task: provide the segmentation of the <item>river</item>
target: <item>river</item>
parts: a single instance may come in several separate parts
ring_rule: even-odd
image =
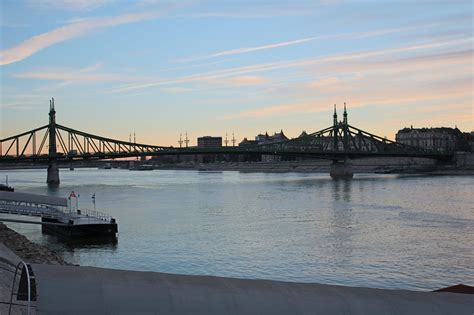
[[[79,207],[93,208],[91,196],[95,193],[97,209],[115,217],[120,225],[117,244],[66,244],[54,236],[42,235],[39,225],[7,224],[35,242],[45,245],[57,252],[70,262],[83,265],[123,269],[155,271],[172,273],[269,279],[382,288],[429,290],[460,283],[474,286],[474,200],[472,176],[410,176],[358,174],[351,180],[331,180],[327,174],[172,171],[141,171],[90,169],[76,169],[75,171],[61,170],[61,186],[55,190],[45,186],[46,170],[0,171],[0,178],[8,176],[16,191],[67,197],[71,191],[80,194]]]

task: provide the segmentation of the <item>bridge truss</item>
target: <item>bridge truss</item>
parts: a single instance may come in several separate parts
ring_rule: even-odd
[[[281,142],[266,143],[255,145],[209,148],[192,147],[180,148],[143,144],[112,139],[84,132],[65,126],[56,123],[55,119],[54,98],[50,106],[50,124],[10,137],[0,139],[0,163],[5,162],[23,161],[46,162],[53,160],[58,161],[109,159],[144,156],[206,154],[253,154],[276,155],[310,156],[318,158],[337,160],[376,156],[419,157],[437,159],[449,159],[452,154],[402,144],[370,133],[348,124],[346,108],[344,104],[343,121],[338,121],[335,109],[333,117],[333,125],[319,131]]]

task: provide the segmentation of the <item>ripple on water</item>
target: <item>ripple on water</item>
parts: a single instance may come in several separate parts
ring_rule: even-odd
[[[45,170],[8,171],[10,183],[19,191],[66,196],[73,190],[81,195],[80,204],[88,208],[92,207],[90,196],[95,192],[97,210],[105,210],[119,221],[119,239],[116,245],[69,246],[50,236],[42,235],[39,227],[11,224],[14,228],[24,233],[32,240],[45,244],[71,261],[83,265],[189,274],[202,274],[248,278],[263,278],[288,281],[317,282],[358,286],[428,290],[459,283],[474,285],[472,269],[474,262],[474,211],[472,207],[472,177],[400,177],[389,175],[358,175],[351,181],[333,181],[325,174],[266,174],[262,173],[171,171],[131,172],[127,170],[108,170],[78,169],[73,172],[61,171],[61,186],[53,191],[44,186]]]

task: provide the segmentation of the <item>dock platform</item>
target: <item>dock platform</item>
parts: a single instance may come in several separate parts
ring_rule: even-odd
[[[0,213],[34,217],[40,217],[42,221],[33,221],[14,218],[1,217],[0,221],[34,224],[41,224],[43,231],[51,232],[70,237],[91,237],[98,236],[115,237],[118,231],[118,226],[116,220],[112,217],[98,211],[86,209],[71,209],[68,205],[68,200],[64,198],[32,194],[13,192],[0,191]]]

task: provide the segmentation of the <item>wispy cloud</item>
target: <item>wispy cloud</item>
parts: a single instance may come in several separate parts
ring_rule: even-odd
[[[46,9],[48,10],[55,9],[73,11],[86,11],[95,9],[106,5],[114,2],[117,0],[28,0],[28,5],[34,8]]]
[[[164,11],[153,11],[149,12],[135,13],[110,17],[98,18],[94,18],[73,23],[36,36],[30,38],[16,46],[0,51],[0,65],[5,65],[20,61],[50,46],[78,37],[83,36],[92,31],[97,29],[115,26],[129,23],[133,23],[141,21],[154,19],[162,15]]]
[[[260,85],[266,83],[267,80],[262,76],[240,76],[233,78],[231,81],[231,83],[237,86],[257,85]]]
[[[3,28],[23,28],[28,27],[31,25],[24,23],[19,23],[15,21],[16,22],[10,21],[6,21],[4,17],[2,17],[2,19],[0,21],[0,27]]]
[[[185,62],[215,58],[226,56],[242,54],[271,49],[295,45],[302,44],[318,40],[343,39],[361,39],[386,35],[391,34],[416,30],[420,30],[433,27],[439,25],[439,23],[432,23],[428,24],[395,28],[391,28],[369,31],[345,33],[326,35],[321,35],[304,38],[257,46],[239,48],[221,51],[204,56],[185,58],[177,61],[181,62]]]
[[[226,4],[222,9],[202,11],[189,14],[185,17],[202,18],[221,18],[226,19],[230,18],[241,19],[255,19],[294,16],[306,16],[317,15],[322,7],[331,6],[339,3],[342,1],[334,0],[313,0],[311,1],[294,1],[290,2],[286,1],[255,1],[245,2],[244,6],[235,5],[240,2],[231,2],[233,1],[221,2]]]
[[[462,39],[447,41],[439,41],[427,43],[410,45],[399,47],[350,53],[312,58],[261,64],[232,68],[198,74],[176,78],[140,84],[128,85],[114,91],[120,92],[173,84],[178,84],[190,82],[207,81],[223,78],[239,76],[262,72],[277,70],[282,69],[306,67],[321,64],[326,64],[368,58],[373,58],[393,54],[427,50],[437,48],[454,46],[455,47],[472,42],[472,38],[464,38]]]
[[[320,64],[313,67],[309,67],[304,70],[308,75],[312,75],[314,79],[306,87],[322,90],[340,87],[344,83],[340,78],[345,76],[350,78],[363,76],[369,76],[373,78],[376,76],[382,76],[385,81],[389,78],[393,80],[397,79],[403,81],[398,83],[399,86],[405,82],[431,82],[436,74],[441,73],[445,77],[454,77],[460,73],[465,74],[469,72],[465,70],[472,64],[473,49],[464,49],[458,48],[463,50],[448,51],[444,51],[436,53],[431,52],[413,56],[393,56],[390,58],[372,59],[372,58],[349,60],[343,60],[339,62]],[[314,73],[319,74],[315,78]],[[445,75],[449,72],[449,76]]]
[[[433,100],[445,100],[450,101],[453,97],[464,96],[470,93],[464,89],[454,89],[445,91],[441,93],[433,93],[430,91],[416,91],[404,92],[403,95],[397,95],[396,90],[389,94],[373,93],[375,95],[351,97],[347,101],[351,108],[355,108],[378,105],[396,105],[398,106],[410,104],[416,104],[417,102]],[[331,96],[321,97],[316,100],[296,103],[290,103],[270,106],[244,111],[224,117],[225,119],[252,118],[268,117],[280,115],[296,114],[322,112],[326,112],[330,106],[338,97],[333,95]]]
[[[73,84],[73,81],[64,81],[50,85],[43,86],[35,89],[35,91],[41,92],[46,91],[52,91],[63,88],[64,87]]]
[[[294,98],[301,101],[282,103],[238,112],[224,117],[227,119],[272,117],[273,116],[327,111],[328,105],[337,102],[341,102],[341,95],[350,103],[352,108],[368,106],[393,106],[431,104],[440,102],[451,108],[456,108],[451,105],[455,99],[469,99],[471,104],[473,95],[472,84],[472,75],[468,70],[472,65],[472,50],[452,52],[441,52],[437,54],[407,57],[382,61],[369,58],[361,62],[346,62],[320,66],[313,69],[306,69],[310,73],[316,73],[320,78],[307,82],[300,82],[287,85],[281,85],[268,92],[277,97],[281,95],[290,99]],[[464,112],[466,116],[472,116],[468,114],[464,105]]]
[[[470,80],[458,81],[451,81],[447,80],[436,83],[441,87],[434,92],[430,84],[423,86],[416,85],[409,87],[402,87],[394,86],[389,82],[378,82],[378,86],[377,91],[373,89],[374,82],[370,77],[357,83],[356,87],[348,93],[341,93],[345,89],[344,85],[352,83],[347,81],[343,81],[338,90],[330,90],[329,93],[319,93],[311,97],[311,101],[306,101],[273,105],[263,107],[239,112],[223,117],[227,119],[252,118],[270,117],[281,115],[298,114],[320,112],[324,112],[328,110],[328,105],[336,102],[347,101],[351,108],[356,108],[370,106],[391,106],[416,105],[417,103],[429,101],[434,102],[450,102],[455,98],[472,98],[472,92],[469,88],[472,84]],[[345,95],[348,99],[341,100],[341,95]]]
[[[190,88],[180,87],[169,87],[165,88],[161,88],[160,90],[167,93],[174,94],[188,93],[194,91],[194,90]]]
[[[288,10],[280,10],[258,11],[233,11],[235,12],[227,11],[211,11],[184,15],[185,17],[200,18],[221,18],[226,19],[230,18],[241,19],[254,19],[269,18],[289,16],[305,16],[313,14],[311,11],[294,9]]]
[[[326,78],[314,81],[307,84],[307,87],[312,89],[323,90],[335,90],[339,88],[340,88],[341,82],[342,80],[336,77],[329,77],[327,78]]]
[[[6,109],[25,110],[34,108],[41,104],[38,101],[38,99],[42,99],[47,100],[49,96],[40,93],[30,94],[26,94],[21,92],[15,89],[9,91],[8,95],[5,93],[0,99],[0,109]]]
[[[5,103],[1,102],[3,103],[0,103],[0,108],[5,109],[25,110],[30,110],[36,107],[37,107],[38,102],[21,102]]]
[[[209,56],[209,58],[225,56],[245,53],[275,48],[299,44],[311,41],[317,38],[318,37],[309,37],[311,38],[307,38],[290,41],[283,42],[267,45],[252,47],[248,47],[229,50],[216,53]]]
[[[141,81],[147,79],[147,77],[139,77],[127,74],[99,72],[102,67],[102,63],[97,63],[86,67],[77,69],[67,68],[61,68],[45,69],[36,71],[32,71],[13,74],[13,77],[25,79],[33,79],[55,81],[62,81],[63,83],[57,86],[63,86],[75,82],[90,82],[113,81],[131,82],[132,81]]]

